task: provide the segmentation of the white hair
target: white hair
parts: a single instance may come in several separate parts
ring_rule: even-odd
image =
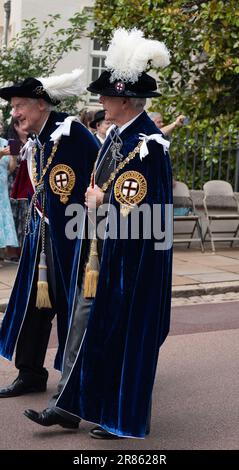
[[[54,110],[54,105],[53,105],[50,103],[45,101],[46,105],[45,109],[50,112],[53,110]]]
[[[52,112],[50,111],[54,110],[54,105],[53,105],[45,100],[44,98],[27,98],[34,103],[40,99],[44,102],[45,107],[45,111],[47,111]]]
[[[129,98],[129,100],[132,105],[135,109],[142,109],[143,111],[145,104],[146,106],[146,98]]]
[[[149,113],[148,113],[150,118],[153,120],[154,118],[161,117],[162,119],[162,114],[159,112],[151,112]]]

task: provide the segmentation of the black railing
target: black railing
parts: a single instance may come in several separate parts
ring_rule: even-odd
[[[185,182],[191,189],[202,189],[204,182],[215,179],[228,181],[232,186],[235,191],[239,191],[239,132],[235,133],[228,132],[220,135],[216,134],[207,135],[207,133],[199,134],[198,132],[190,133],[189,129],[180,131],[176,134],[171,137],[170,153],[172,161],[174,179]]]

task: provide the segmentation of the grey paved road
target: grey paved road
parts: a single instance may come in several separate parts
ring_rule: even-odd
[[[172,309],[172,318],[170,332],[171,335],[206,332],[231,329],[239,329],[239,301],[226,303],[226,302],[215,304],[205,304],[176,307]]]
[[[47,393],[36,395],[32,394],[14,399],[0,399],[1,430],[0,435],[0,449],[56,449],[101,450],[114,449],[120,450],[177,449],[238,449],[239,431],[238,411],[239,407],[238,380],[239,334],[238,301],[220,304],[205,304],[173,308],[171,333],[162,348],[157,373],[154,392],[152,428],[150,436],[144,440],[126,439],[110,442],[94,440],[87,436],[92,424],[83,422],[77,432],[64,430],[60,427],[42,428],[27,420],[22,413],[25,408],[43,409],[47,404],[47,400],[53,392],[58,379],[58,374],[52,367],[56,344],[54,328],[47,357],[47,364],[50,371],[49,389]],[[6,384],[15,377],[14,365],[0,358],[0,385]]]

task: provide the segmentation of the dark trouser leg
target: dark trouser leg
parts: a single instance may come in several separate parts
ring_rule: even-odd
[[[51,399],[49,403],[49,407],[55,407],[56,401],[64,387],[66,383],[76,358],[78,352],[80,348],[87,325],[93,299],[85,299],[78,288],[75,305],[73,313],[73,317],[68,336],[65,349],[64,356],[62,375],[57,388],[57,392]],[[64,412],[59,411],[60,414],[63,414]]]
[[[150,432],[151,419],[152,405],[152,397],[151,397],[148,410],[148,413],[146,425],[146,429],[145,431],[147,436]]]
[[[17,369],[19,369],[19,376],[27,382],[41,384],[47,381],[48,374],[47,370],[43,367],[51,330],[52,324],[52,320],[55,314],[54,303],[55,296],[54,294],[55,288],[54,273],[52,272],[53,266],[53,260],[50,239],[48,229],[46,231],[46,247],[45,249],[47,257],[49,292],[53,309],[37,309],[35,305],[36,303],[37,282],[38,274],[38,261],[37,261],[30,299],[27,311],[17,344],[15,363]]]

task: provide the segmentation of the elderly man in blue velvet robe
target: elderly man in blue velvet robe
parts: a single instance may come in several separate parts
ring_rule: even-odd
[[[79,268],[81,308],[88,308],[90,312],[87,328],[83,340],[79,340],[77,345],[72,340],[72,331],[77,329],[77,315],[73,319],[65,348],[75,359],[54,405],[54,416],[48,408],[40,412],[30,409],[25,411],[25,415],[34,422],[44,426],[67,423],[76,428],[82,418],[97,425],[90,433],[91,437],[101,439],[128,437],[142,438],[149,433],[151,400],[159,350],[169,331],[170,316],[172,256],[172,180],[170,160],[168,152],[169,144],[144,110],[146,98],[158,96],[156,81],[144,71],[149,60],[153,61],[154,65],[163,67],[169,63],[169,54],[164,44],[144,39],[142,31],[121,29],[116,31],[106,57],[107,70],[88,87],[89,91],[100,94],[100,100],[105,110],[105,117],[114,124],[100,152],[86,195],[89,220],[95,224],[95,232],[88,250],[88,262],[85,269]],[[135,214],[144,208],[150,215],[135,228]],[[128,230],[138,228],[138,235],[131,236]],[[161,220],[161,232],[153,229],[158,225]],[[78,246],[80,251],[83,242],[79,237]],[[72,283],[77,272],[75,268]],[[62,421],[56,419],[57,413]]]
[[[30,203],[26,227],[26,235],[19,267],[16,279],[0,331],[0,354],[10,360],[16,347],[15,365],[19,372],[17,379],[7,387],[0,389],[0,398],[19,396],[28,393],[46,391],[48,372],[44,367],[44,361],[54,315],[57,313],[57,322],[59,345],[55,366],[60,370],[71,313],[69,309],[69,300],[70,290],[76,288],[71,282],[73,264],[75,259],[76,241],[68,238],[65,233],[66,218],[65,213],[67,206],[74,203],[84,205],[84,196],[98,151],[98,145],[91,134],[77,119],[66,114],[54,111],[53,107],[66,97],[79,96],[83,91],[81,80],[82,71],[77,69],[72,72],[58,76],[38,79],[31,77],[12,86],[0,89],[0,97],[10,102],[13,114],[19,121],[23,130],[32,134],[23,150],[20,170],[17,176],[14,197],[19,198],[28,198]]]

